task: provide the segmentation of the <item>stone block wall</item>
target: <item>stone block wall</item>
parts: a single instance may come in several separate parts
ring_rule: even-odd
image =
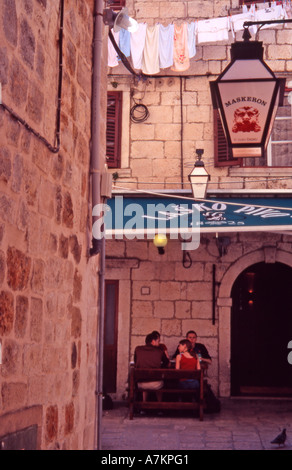
[[[235,39],[230,31],[228,40],[214,43],[197,44],[195,57],[191,58],[189,69],[183,72],[173,72],[171,68],[161,69],[159,74],[145,80],[137,80],[133,78],[123,64],[109,69],[109,90],[123,91],[124,96],[129,96],[129,108],[134,105],[134,100],[147,106],[149,113],[148,119],[141,123],[129,122],[122,132],[129,135],[127,147],[123,146],[126,157],[121,169],[117,171],[119,176],[116,183],[124,188],[137,189],[189,189],[188,177],[196,157],[195,148],[203,148],[205,165],[211,176],[209,189],[292,189],[291,170],[271,169],[272,180],[268,180],[265,168],[258,168],[251,174],[247,168],[223,167],[214,167],[214,139],[213,112],[209,82],[216,79],[230,61],[230,48],[234,40],[242,41],[242,32],[237,32]],[[149,26],[160,23],[166,26],[172,22],[180,24],[184,21],[189,22],[196,20],[222,17],[242,12],[238,0],[226,1],[209,0],[199,1],[139,1],[131,0],[126,2],[131,15],[139,22],[146,22]],[[277,76],[290,76],[292,64],[292,24],[260,30],[258,39],[264,43],[264,59]],[[258,8],[264,8],[264,3],[259,3]],[[225,180],[230,177],[227,186]]]
[[[0,339],[2,347],[2,362],[0,366],[0,435],[10,432],[9,424],[18,410],[40,408],[38,423],[41,436],[39,444],[42,449],[91,449],[94,445],[96,350],[99,257],[88,260],[88,253],[89,182],[93,13],[93,1],[65,0],[64,5],[63,64],[63,85],[61,101],[60,152],[52,153],[42,141],[0,106]],[[0,0],[0,80],[2,84],[2,101],[54,147],[55,144],[56,116],[58,98],[60,1],[34,0]],[[104,75],[102,106],[106,104],[106,73]],[[100,149],[105,149],[103,137]],[[105,130],[104,115],[102,125]]]
[[[279,252],[283,259],[290,258],[292,240],[289,236],[273,233],[228,233],[231,239],[227,254],[220,258],[216,244],[216,234],[202,234],[199,248],[191,252],[192,266],[186,270],[182,264],[183,253],[179,241],[170,240],[163,256],[159,256],[151,241],[137,240],[107,241],[107,278],[119,280],[121,285],[128,286],[127,299],[119,303],[119,346],[129,343],[128,360],[132,360],[135,347],[144,343],[145,336],[154,329],[160,331],[171,355],[175,350],[178,342],[189,329],[195,329],[201,342],[206,344],[214,361],[207,374],[216,392],[228,397],[230,393],[230,315],[232,300],[228,291],[235,280],[226,274],[235,267],[238,274],[249,265],[258,262],[274,262]],[[191,59],[189,69],[179,74],[169,69],[161,70],[159,74],[140,80],[132,76],[122,64],[108,70],[108,90],[122,91],[124,102],[122,128],[122,163],[121,168],[111,170],[119,175],[115,183],[118,194],[122,189],[139,190],[147,197],[147,191],[190,189],[188,178],[194,164],[197,148],[203,148],[206,168],[211,177],[208,187],[209,193],[218,198],[218,192],[212,194],[212,190],[224,190],[227,195],[233,190],[245,190],[247,195],[253,195],[253,190],[270,190],[272,198],[274,190],[287,189],[287,196],[292,187],[292,168],[252,167],[214,167],[214,125],[209,82],[216,79],[230,61],[230,48],[234,40],[242,41],[242,32],[237,33],[235,39],[229,31],[229,40],[215,43],[197,44],[196,56]],[[221,17],[242,12],[238,0],[154,1],[128,0],[127,6],[132,17],[151,26],[159,22],[166,25],[171,23]],[[264,59],[277,76],[291,76],[292,56],[292,24],[261,30],[258,36],[264,47]],[[137,102],[147,106],[150,115],[143,123],[132,122],[129,117],[131,108]],[[124,392],[128,370],[123,357],[118,354],[118,381],[117,396],[121,397]],[[216,267],[215,324],[212,323],[212,275],[213,263]],[[224,293],[219,295],[220,285],[223,281]],[[246,256],[250,264],[245,264]],[[270,256],[267,247],[272,249]]]
[[[216,241],[216,234],[201,234],[200,244],[197,249],[189,252],[192,262],[189,268],[183,267],[183,255],[179,240],[169,240],[164,255],[160,255],[152,241],[141,240],[107,241],[108,246],[107,279],[118,279],[121,285],[127,281],[127,301],[120,299],[119,306],[119,316],[124,319],[119,324],[119,342],[124,343],[129,334],[129,350],[124,352],[123,358],[118,356],[117,389],[116,396],[119,400],[124,396],[127,381],[128,363],[133,360],[135,347],[144,344],[146,335],[155,329],[161,332],[161,341],[167,346],[170,356],[174,354],[178,343],[190,329],[197,331],[199,342],[205,344],[212,358],[212,364],[208,370],[208,380],[216,394],[223,396],[230,396],[230,311],[232,304],[230,294],[233,283],[238,275],[247,267],[258,262],[272,263],[279,261],[290,265],[292,246],[291,235],[255,232],[227,234],[231,240],[226,254],[220,257]],[[213,299],[213,265],[215,265],[215,299]],[[215,301],[215,323],[213,323],[213,301]],[[228,274],[236,268],[237,275],[232,277]],[[248,264],[244,261],[248,257]]]

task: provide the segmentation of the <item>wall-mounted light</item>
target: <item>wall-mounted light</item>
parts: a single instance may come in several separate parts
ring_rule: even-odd
[[[255,273],[253,272],[248,272],[244,275],[246,275],[247,285],[247,290],[249,294],[253,294],[254,293],[255,285]]]
[[[110,9],[105,9],[103,12],[103,18],[104,24],[108,25],[111,28],[116,32],[124,29],[130,32],[134,32],[138,30],[138,25],[137,21],[132,18],[128,16],[128,8],[124,8],[119,12],[115,12]]]
[[[243,36],[244,41],[235,42],[231,46],[231,62],[216,80],[210,83],[213,107],[218,109],[229,148],[231,149],[233,158],[254,157],[263,157],[271,132],[277,109],[281,103],[283,86],[286,82],[282,79],[278,79],[272,71],[263,60],[263,50],[262,42],[256,41],[250,41],[250,33],[246,27]]]
[[[204,163],[201,159],[204,152],[204,149],[196,149],[197,157],[192,173],[189,176],[189,180],[191,184],[194,199],[202,199],[206,197],[207,191],[207,185],[210,177],[205,168]]]
[[[165,250],[164,249],[167,244],[168,240],[166,235],[164,234],[156,234],[153,240],[153,243],[158,249],[159,254],[163,255],[165,252]]]

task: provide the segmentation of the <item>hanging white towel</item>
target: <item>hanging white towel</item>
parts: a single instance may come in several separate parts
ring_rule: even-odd
[[[147,26],[145,42],[142,63],[142,70],[144,74],[150,75],[159,73],[160,69],[159,64],[159,24],[152,26]]]
[[[223,17],[219,18],[216,18],[208,20],[199,20],[197,26],[197,40],[198,44],[203,43],[223,41],[228,41],[228,32],[230,28],[229,21],[229,17]]]
[[[117,53],[110,39],[108,37],[108,66],[110,67],[114,67],[118,65],[119,65],[119,58]],[[119,31],[117,32],[112,31],[116,44],[119,45],[119,36],[120,32]]]
[[[274,5],[269,8],[261,9],[256,11],[255,16],[255,20],[258,21],[267,21],[285,19],[287,16],[285,9],[284,9],[282,4],[277,5],[273,4]],[[274,24],[269,24],[261,27],[261,29],[274,28],[278,25]]]
[[[174,33],[174,25],[170,24],[166,26],[159,24],[159,62],[160,68],[167,68],[173,66],[173,53]]]
[[[285,18],[291,19],[292,17],[292,8],[291,1],[289,0],[289,2],[286,2],[285,6],[284,4],[285,12]],[[289,28],[290,27],[290,23],[289,25],[288,23],[284,25],[285,28]]]
[[[189,58],[193,58],[196,54],[196,36],[197,24],[194,22],[192,22],[188,24],[187,23],[188,40],[188,44]]]
[[[137,31],[133,33],[131,32],[130,40],[131,50],[131,56],[133,68],[140,69],[142,68],[142,64],[143,52],[145,43],[147,24],[145,23],[138,23],[138,29]]]
[[[241,31],[243,31],[244,27],[243,26],[244,22],[249,21],[254,21],[254,15],[252,10],[250,9],[248,12],[231,16],[230,21],[230,25],[233,37],[235,37],[235,33]],[[251,34],[256,34],[257,29],[256,25],[254,25],[248,28]]]
[[[232,15],[230,21],[231,29],[233,36],[234,36],[236,32],[243,30],[243,23],[246,21],[251,21],[250,17],[248,13],[244,13],[240,14]]]

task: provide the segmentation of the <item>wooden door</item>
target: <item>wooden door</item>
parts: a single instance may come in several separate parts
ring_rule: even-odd
[[[103,393],[116,393],[117,361],[117,349],[118,327],[118,281],[112,280],[107,280],[105,283],[105,317],[104,340],[104,355],[103,378]]]
[[[231,389],[232,395],[292,395],[292,368],[288,361],[288,344],[292,337],[292,269],[284,264],[278,263],[271,264],[259,263],[245,270],[238,278],[234,284],[232,291],[233,305],[231,319]]]

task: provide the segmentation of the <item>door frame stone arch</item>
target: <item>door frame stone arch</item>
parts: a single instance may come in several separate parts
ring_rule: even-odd
[[[219,321],[219,397],[229,397],[231,389],[230,369],[231,349],[231,310],[232,304],[231,291],[234,283],[238,276],[248,267],[260,262],[269,263],[273,263],[278,262],[292,267],[292,254],[269,246],[244,255],[229,267],[225,273],[220,284],[217,300],[218,315]]]

